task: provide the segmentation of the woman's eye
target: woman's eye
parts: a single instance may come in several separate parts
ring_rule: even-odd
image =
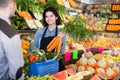
[[[53,17],[55,15],[50,15],[50,17]]]

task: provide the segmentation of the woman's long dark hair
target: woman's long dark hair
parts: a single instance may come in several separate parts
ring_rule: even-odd
[[[56,25],[60,25],[61,23],[61,19],[56,9],[52,7],[49,7],[45,9],[43,13],[43,23],[44,27],[48,26],[48,24],[45,19],[46,15],[46,12],[50,11],[51,12],[57,17],[59,18],[56,20]]]

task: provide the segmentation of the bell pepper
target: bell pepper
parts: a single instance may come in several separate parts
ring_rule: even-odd
[[[39,56],[35,55],[30,55],[29,61],[32,62],[36,61],[37,59],[38,61]]]

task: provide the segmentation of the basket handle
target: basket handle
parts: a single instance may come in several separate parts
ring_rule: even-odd
[[[47,59],[45,55],[45,51],[41,49],[40,50],[43,54],[45,61],[47,61]],[[58,53],[57,55],[52,59],[56,59],[58,57]]]
[[[45,55],[45,51],[41,49],[40,50],[43,54],[43,56],[45,60],[46,62],[47,60],[47,59]]]

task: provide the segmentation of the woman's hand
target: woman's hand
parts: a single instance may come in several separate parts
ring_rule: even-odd
[[[61,32],[59,32],[58,36],[62,39],[64,37],[65,33]]]

